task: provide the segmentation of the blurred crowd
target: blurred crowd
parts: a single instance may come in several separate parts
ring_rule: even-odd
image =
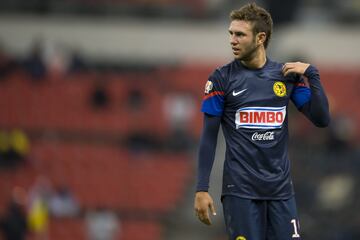
[[[77,51],[73,50],[69,47],[61,44],[47,42],[41,38],[38,38],[33,41],[30,51],[25,57],[15,57],[7,52],[4,45],[0,43],[0,81],[5,80],[8,75],[16,71],[23,70],[29,75],[34,82],[40,82],[46,78],[51,79],[56,79],[65,75],[77,72],[78,71],[86,70],[86,66],[85,62]]]
[[[357,173],[360,169],[360,151],[357,141],[358,136],[354,135],[356,126],[352,119],[345,115],[341,115],[337,112],[332,111],[332,119],[329,127],[321,130],[307,126],[306,120],[299,116],[296,120],[297,113],[290,122],[291,129],[290,134],[292,138],[290,146],[290,157],[292,164],[292,171],[295,190],[298,200],[298,205],[303,236],[306,239],[332,239],[336,240],[355,239],[359,239],[360,233],[358,227],[360,223],[360,218],[355,210],[359,204],[357,200],[360,196],[360,179]]]
[[[146,18],[155,19],[159,18],[189,20],[212,20],[222,18],[227,18],[229,10],[237,8],[247,2],[246,0],[233,1],[229,0],[167,0],[125,0],[103,1],[97,0],[89,1],[79,0],[57,1],[45,0],[39,1],[3,0],[0,4],[0,13],[10,13],[15,12],[45,14],[69,14],[97,16],[126,17]],[[310,9],[321,9],[321,13],[326,17],[331,15],[336,21],[346,23],[352,23],[360,21],[360,8],[357,0],[331,1],[322,0],[310,1],[295,0],[290,2],[279,0],[259,0],[257,2],[266,7],[274,17],[274,22],[277,24],[288,23],[296,19],[300,19],[304,10],[311,10],[310,14],[317,14]],[[313,16],[319,19],[324,16]]]
[[[113,211],[100,206],[94,209],[83,210],[73,192],[66,186],[54,186],[46,176],[39,175],[34,181],[28,190],[21,187],[13,187],[11,196],[5,209],[0,216],[0,229],[4,240],[23,240],[27,239],[40,240],[46,240],[51,239],[49,234],[51,223],[51,219],[60,219],[83,218],[87,240],[112,240],[119,239],[121,229],[120,218]]]
[[[10,197],[4,211],[0,211],[0,236],[3,235],[4,240],[22,240],[26,239],[43,240],[49,239],[52,219],[69,219],[76,218],[82,220],[86,229],[86,237],[90,240],[109,240],[118,239],[121,234],[121,224],[119,214],[113,209],[106,208],[99,203],[96,208],[84,209],[69,185],[54,185],[48,176],[39,174],[29,188],[14,186],[11,190]],[[132,131],[122,138],[125,146],[132,154],[137,155],[146,152],[158,151],[179,152],[192,152],[195,148],[195,135],[189,132],[189,128],[195,115],[195,96],[186,91],[168,88],[163,93],[163,101],[159,107],[169,127],[168,135],[163,138],[139,127],[140,131]],[[68,76],[79,73],[87,73],[98,70],[87,65],[78,54],[67,54],[71,52],[65,47],[58,48],[54,46],[47,46],[45,42],[37,39],[28,55],[22,58],[18,58],[6,53],[5,48],[0,48],[0,87],[3,82],[11,81],[11,75],[25,74],[25,78],[20,81],[26,81],[30,80],[30,84],[36,88],[57,81],[64,81]],[[46,131],[41,129],[35,130],[30,127],[25,129],[4,127],[0,131],[0,176],[4,173],[15,173],[22,168],[36,168],[36,159],[31,159],[31,141],[38,138],[37,131],[43,136]],[[96,80],[88,94],[87,108],[95,113],[103,113],[112,108],[114,104],[106,78],[106,74],[96,74],[101,76]],[[130,84],[123,106],[128,110],[129,114],[135,116],[146,108],[149,101],[148,96],[144,91],[144,87],[137,84]],[[52,129],[54,135],[61,134],[61,130]],[[1,193],[4,197],[4,188]]]

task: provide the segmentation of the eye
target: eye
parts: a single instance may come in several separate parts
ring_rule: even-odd
[[[231,36],[242,37],[247,35],[245,33],[240,31],[238,32],[236,32],[229,30],[229,35]]]

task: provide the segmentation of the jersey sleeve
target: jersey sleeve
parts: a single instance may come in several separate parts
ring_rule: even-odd
[[[215,158],[215,154],[217,142],[217,138],[220,125],[221,121],[220,117],[208,115],[209,114],[204,114],[203,130],[201,136],[199,147],[198,164],[198,175],[196,191],[208,191],[209,185],[209,181],[212,168]]]
[[[321,84],[320,80],[320,76],[318,70],[314,66],[310,65],[305,71],[304,76],[308,78],[309,87],[310,88],[306,87],[303,81],[297,82],[298,86],[296,86],[292,93],[291,98],[297,107],[315,126],[320,127],[325,127],[329,125],[330,119],[329,106],[326,94]]]
[[[205,86],[205,92],[202,103],[201,112],[209,114],[215,116],[221,116],[223,112],[224,104],[224,97],[225,93],[224,86],[224,82],[223,78],[220,73],[217,69],[209,78]]]
[[[291,94],[291,99],[297,108],[297,109],[301,109],[304,104],[311,100],[311,92],[309,87],[307,87],[305,83],[303,78],[299,76],[296,77],[299,79],[296,79],[295,84],[295,86]]]

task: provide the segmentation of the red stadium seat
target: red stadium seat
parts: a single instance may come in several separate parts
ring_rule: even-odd
[[[53,144],[45,142],[37,142],[33,144],[33,154],[37,157],[38,165],[38,171],[47,175],[56,184],[66,183],[77,195],[82,205],[86,208],[94,208],[101,204],[114,209],[141,209],[150,211],[157,210],[165,213],[173,209],[180,197],[190,176],[191,170],[191,165],[189,158],[186,154],[179,154],[175,157],[170,154],[150,154],[140,160],[133,157],[127,152],[111,146],[99,146],[88,144]],[[143,198],[144,194],[149,197]]]

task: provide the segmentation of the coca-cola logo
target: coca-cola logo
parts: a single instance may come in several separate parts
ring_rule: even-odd
[[[252,136],[252,140],[255,141],[261,141],[270,140],[274,140],[274,132],[272,131],[267,131],[269,132],[261,133],[255,132]]]

